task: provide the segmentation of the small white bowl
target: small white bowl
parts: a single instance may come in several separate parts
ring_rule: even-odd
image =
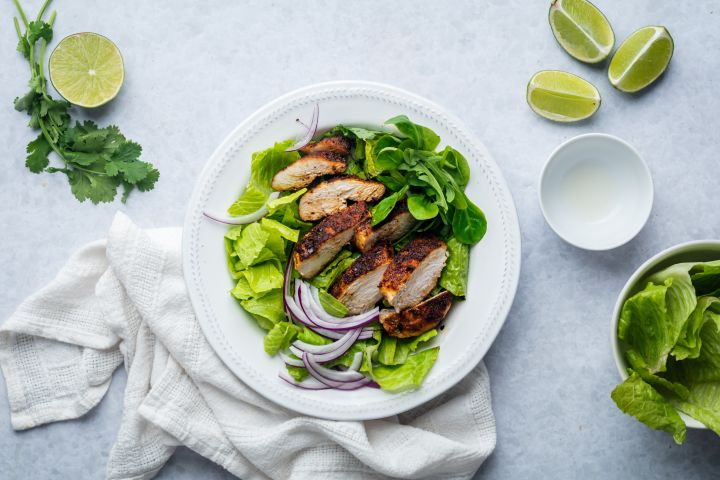
[[[541,209],[548,224],[563,240],[577,247],[589,250],[608,250],[621,246],[636,236],[646,223],[652,209],[653,197],[653,185],[651,175],[647,165],[635,149],[623,140],[608,134],[591,133],[575,137],[558,146],[549,157],[541,174],[539,192]]]
[[[617,336],[617,328],[622,308],[626,300],[645,287],[645,279],[651,275],[672,265],[685,262],[702,262],[720,259],[720,240],[702,240],[683,243],[669,248],[657,254],[648,260],[635,271],[623,288],[616,302],[611,323],[611,343],[613,350],[613,357],[623,382],[628,376],[627,371],[628,365],[625,360],[623,348]],[[680,412],[681,417],[689,428],[707,429],[707,427],[698,421]]]

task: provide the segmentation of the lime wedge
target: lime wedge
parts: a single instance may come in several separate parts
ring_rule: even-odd
[[[54,87],[66,100],[75,105],[91,108],[105,104],[116,96],[122,85],[124,78],[124,69],[122,57],[119,50],[114,43],[105,37],[95,33],[84,32],[71,35],[63,39],[57,46],[50,57],[49,64],[50,77]]]
[[[674,48],[674,42],[666,28],[661,26],[649,26],[640,29],[631,34],[620,46],[611,60],[608,72],[609,81],[614,87],[622,91],[631,93],[639,91],[654,82],[666,69],[672,57]]]
[[[527,87],[527,101],[534,112],[543,117],[557,122],[572,122],[585,119],[593,115],[600,108],[601,100],[599,92],[592,84],[577,76],[563,71],[540,71],[531,78]]]
[[[605,60],[610,54],[614,45],[615,37],[612,29],[607,19],[600,10],[587,0],[552,0],[549,12],[549,21],[554,35],[560,45],[573,57],[580,61],[593,64]]]

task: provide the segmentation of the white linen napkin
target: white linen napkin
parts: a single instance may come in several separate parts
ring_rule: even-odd
[[[331,421],[298,415],[260,396],[231,373],[208,344],[193,313],[181,271],[181,229],[140,230],[125,214],[117,213],[106,240],[90,243],[74,255],[50,284],[26,300],[0,329],[0,364],[6,381],[13,427],[18,430],[82,416],[103,398],[114,371],[123,361],[128,374],[122,422],[106,468],[108,479],[148,479],[157,474],[178,445],[185,445],[243,479],[310,479],[342,477],[347,480],[391,477],[469,479],[494,449],[496,437],[487,370],[482,364],[447,393],[407,413],[390,418],[363,422]]]

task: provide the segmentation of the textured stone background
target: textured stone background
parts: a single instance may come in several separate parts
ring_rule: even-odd
[[[478,478],[715,478],[720,467],[720,440],[710,432],[690,431],[686,444],[678,448],[668,435],[649,430],[618,412],[608,395],[618,380],[609,345],[609,319],[616,296],[631,272],[648,257],[666,247],[687,240],[718,237],[718,155],[720,124],[717,75],[720,70],[720,2],[708,0],[690,2],[597,0],[621,40],[637,28],[653,24],[667,25],[676,42],[675,58],[661,82],[643,94],[631,97],[612,90],[602,70],[576,63],[557,46],[546,21],[548,1],[297,1],[78,1],[57,3],[56,39],[78,31],[96,31],[113,39],[124,53],[127,79],[119,98],[106,107],[87,114],[101,123],[118,123],[125,134],[144,145],[144,158],[158,165],[163,175],[155,191],[131,196],[127,205],[77,204],[63,178],[30,174],[23,166],[24,148],[32,133],[25,127],[26,117],[12,110],[11,99],[24,92],[28,66],[15,51],[11,1],[0,1],[0,150],[4,165],[0,179],[0,319],[6,318],[21,300],[51,279],[70,253],[84,243],[104,235],[115,210],[122,209],[143,227],[179,225],[196,177],[211,152],[234,126],[265,102],[300,86],[335,79],[364,79],[390,83],[428,97],[453,111],[483,140],[505,174],[517,204],[523,235],[523,271],[515,306],[486,360],[491,374],[498,433],[498,449],[478,473]],[[557,144],[574,135],[595,131],[616,134],[633,144],[647,160],[654,175],[656,198],[653,213],[645,229],[628,245],[607,253],[584,252],[565,244],[545,225],[537,203],[537,179],[544,160]],[[106,399],[85,418],[15,434],[10,428],[4,381],[0,383],[0,469],[2,478],[102,478],[121,412],[125,372],[118,371]],[[565,69],[595,82],[603,96],[603,106],[593,120],[577,125],[556,125],[534,116],[523,99],[527,80],[539,69]],[[229,474],[188,450],[180,450],[158,478],[230,478]],[[35,12],[40,0],[25,1]]]

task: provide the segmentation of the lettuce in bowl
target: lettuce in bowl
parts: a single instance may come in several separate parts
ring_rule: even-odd
[[[650,427],[670,433],[679,445],[686,439],[686,424],[695,425],[693,421],[685,422],[682,414],[690,417],[720,435],[720,260],[706,262],[686,262],[673,264],[645,278],[644,287],[637,290],[619,305],[614,333],[616,340],[616,361],[625,369],[626,379],[612,391],[611,398],[622,411]],[[672,250],[659,255],[658,262],[671,258]],[[653,268],[646,264],[635,277],[643,277],[642,272]],[[673,251],[680,252],[689,246],[680,246]]]

